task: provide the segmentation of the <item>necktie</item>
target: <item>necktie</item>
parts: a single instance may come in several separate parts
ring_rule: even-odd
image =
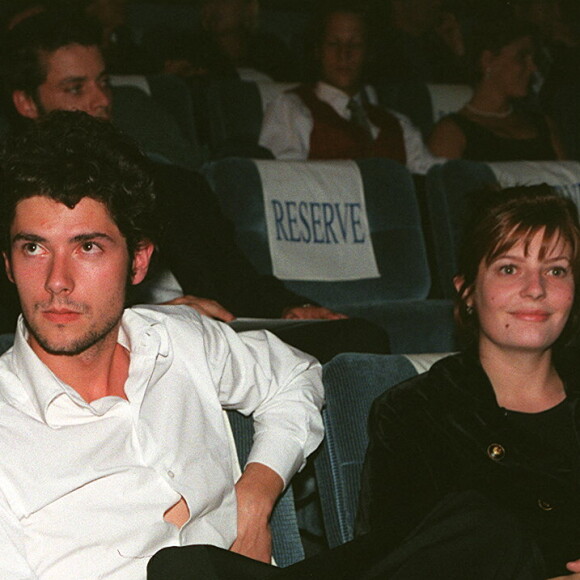
[[[360,128],[363,129],[369,139],[372,139],[371,127],[365,111],[362,105],[358,101],[353,98],[351,98],[348,103],[347,107],[351,113],[350,120],[351,123]]]

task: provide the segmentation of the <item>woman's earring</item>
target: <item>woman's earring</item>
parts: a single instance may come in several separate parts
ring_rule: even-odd
[[[466,306],[466,312],[468,316],[474,315],[473,314],[474,312],[474,308],[471,306]]]

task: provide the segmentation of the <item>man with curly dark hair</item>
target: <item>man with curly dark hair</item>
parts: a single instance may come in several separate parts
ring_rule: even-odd
[[[271,542],[268,521],[278,495],[322,439],[320,366],[314,359],[291,348],[264,330],[240,333],[185,306],[124,307],[127,285],[140,283],[146,275],[157,230],[155,201],[147,158],[109,123],[79,111],[51,113],[8,141],[0,162],[0,217],[2,250],[8,276],[16,285],[22,308],[12,349],[0,357],[0,454],[0,578],[145,578],[147,561],[156,551],[173,545],[212,544],[267,563],[271,559]],[[253,415],[257,434],[246,466],[240,474],[224,407]]]

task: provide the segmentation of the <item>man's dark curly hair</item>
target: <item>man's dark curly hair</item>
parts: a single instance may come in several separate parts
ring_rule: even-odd
[[[18,201],[38,195],[48,197],[73,208],[84,196],[103,202],[126,241],[131,261],[138,246],[148,240],[153,242],[157,239],[158,225],[155,209],[155,198],[149,160],[143,155],[131,139],[120,132],[109,122],[92,117],[81,111],[55,111],[8,137],[0,157],[0,204],[1,250],[10,250],[10,230]]]

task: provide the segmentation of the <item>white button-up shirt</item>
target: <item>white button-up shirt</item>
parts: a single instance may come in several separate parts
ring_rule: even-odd
[[[319,364],[308,356],[292,349],[267,332],[257,331],[239,334],[187,307],[139,307],[125,311],[118,340],[130,353],[129,375],[125,385],[126,399],[110,396],[88,403],[72,388],[58,379],[38,358],[28,344],[25,326],[20,319],[13,348],[0,358],[0,578],[14,580],[29,578],[55,579],[145,579],[148,559],[162,547],[201,543],[229,547],[236,537],[236,505],[234,484],[239,474],[231,433],[223,409],[236,409],[254,416],[256,436],[248,462],[260,462],[274,469],[286,483],[323,438],[320,411],[323,399]],[[184,497],[191,517],[181,529],[163,519],[164,512]]]
[[[307,160],[310,147],[310,137],[313,127],[313,119],[310,110],[296,93],[291,91],[280,94],[266,109],[263,120],[259,144],[269,149],[277,160]],[[388,110],[399,121],[402,131],[407,161],[406,165],[411,172],[424,175],[432,165],[445,161],[443,159],[433,156],[425,145],[420,132],[406,116],[392,110]],[[349,120],[351,115],[348,105],[351,97],[339,89],[323,82],[318,82],[314,88],[315,95],[322,101],[331,106],[340,117]],[[373,106],[378,104],[376,92],[371,86],[366,86],[364,95]],[[378,136],[379,128],[369,122],[373,138]],[[358,93],[353,98],[362,104],[362,94]]]

